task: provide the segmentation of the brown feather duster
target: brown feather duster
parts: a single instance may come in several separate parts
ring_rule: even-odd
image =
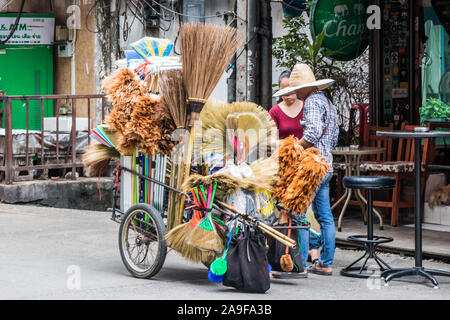
[[[305,150],[299,145],[297,137],[291,136],[280,141],[278,153],[280,164],[279,174],[280,179],[272,191],[272,195],[276,198],[286,207],[298,213],[302,213],[306,211],[312,199],[322,180],[328,172],[329,165],[319,153],[317,149],[312,147]]]
[[[121,154],[130,154],[134,152],[138,146],[143,153],[147,155],[154,155],[158,153],[169,154],[173,147],[173,143],[170,138],[170,134],[175,128],[175,124],[165,108],[161,106],[159,96],[148,94],[145,87],[136,75],[129,68],[122,68],[108,77],[103,82],[103,89],[107,95],[108,99],[112,102],[113,108],[104,121],[123,135],[118,140],[116,147]]]

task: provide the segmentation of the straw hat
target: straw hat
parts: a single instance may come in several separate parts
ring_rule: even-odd
[[[296,64],[293,69],[290,76],[289,81],[289,86],[276,92],[272,97],[279,97],[300,89],[313,86],[318,87],[319,90],[323,90],[329,87],[335,83],[335,80],[329,79],[316,80],[313,72],[309,66],[305,64]]]

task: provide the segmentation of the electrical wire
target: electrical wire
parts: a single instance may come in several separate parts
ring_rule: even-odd
[[[7,43],[16,31],[18,24],[22,14],[24,5],[25,4],[25,0],[22,0],[20,8],[17,16],[13,27],[9,34],[5,40],[0,40],[0,45],[3,45]]]
[[[195,16],[181,13],[167,7],[161,4],[157,1],[151,1],[156,4],[162,8],[176,15],[196,19],[204,19],[215,18],[230,14],[232,14],[237,18],[245,22],[247,22],[248,21],[238,16],[235,12],[231,11],[227,11],[223,13],[214,15],[206,16]],[[140,0],[144,2],[149,6],[152,7],[146,0]]]

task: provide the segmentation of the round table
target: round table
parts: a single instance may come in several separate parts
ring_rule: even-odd
[[[415,224],[415,266],[411,268],[406,268],[386,270],[381,274],[381,278],[385,280],[385,285],[388,285],[388,282],[394,278],[410,275],[419,275],[428,279],[433,283],[435,288],[438,288],[438,282],[432,275],[450,276],[450,273],[444,271],[429,269],[425,269],[422,265],[422,226],[421,217],[422,213],[421,198],[421,168],[422,156],[421,152],[417,152],[417,150],[421,150],[421,143],[423,138],[450,137],[450,132],[436,131],[421,132],[415,131],[396,130],[394,131],[377,131],[376,136],[383,136],[395,138],[414,138],[414,161],[415,183],[415,204],[414,208]]]
[[[385,152],[385,148],[378,147],[358,146],[357,148],[349,147],[338,147],[332,151],[332,155],[340,155],[344,156],[345,162],[345,176],[360,176],[360,169],[361,157],[367,155],[373,155]],[[353,189],[345,188],[345,191],[343,195],[331,208],[332,211],[339,203],[345,199],[344,205],[339,216],[338,223],[338,231],[341,231],[341,225],[343,216],[345,212],[353,191],[355,191],[355,195],[361,206],[365,221],[366,221],[366,211],[365,205],[367,205],[367,201],[361,193],[360,189]],[[373,209],[373,211],[378,217],[380,221],[380,229],[383,229],[383,221],[381,216],[377,210]]]

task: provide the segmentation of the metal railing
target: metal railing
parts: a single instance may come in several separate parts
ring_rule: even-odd
[[[87,135],[88,145],[90,142],[91,120],[91,101],[101,99],[101,120],[103,121],[105,114],[106,102],[104,94],[87,94],[83,95],[32,95],[14,96],[0,95],[0,107],[2,108],[0,116],[0,123],[4,123],[5,135],[3,155],[3,161],[0,166],[0,182],[12,185],[16,172],[25,171],[56,169],[66,169],[71,168],[72,172],[72,179],[76,179],[76,169],[84,166],[81,162],[77,162],[77,148],[76,144],[77,134],[77,101],[82,100],[87,100],[87,107],[88,129]],[[62,160],[60,152],[60,147],[59,112],[60,106],[55,105],[56,129],[56,141],[55,145],[56,151],[56,163],[46,163],[46,153],[44,143],[44,105],[45,101],[50,101],[57,102],[57,100],[62,100],[71,101],[72,107],[69,151]],[[15,155],[13,151],[13,128],[12,121],[14,114],[12,102],[16,100],[23,101],[26,108],[25,150],[24,160],[25,158],[25,166],[16,165],[13,160]],[[29,152],[30,134],[30,101],[40,100],[40,123],[41,127],[40,132],[40,149],[37,155]],[[29,164],[30,156],[40,160],[40,164]]]

